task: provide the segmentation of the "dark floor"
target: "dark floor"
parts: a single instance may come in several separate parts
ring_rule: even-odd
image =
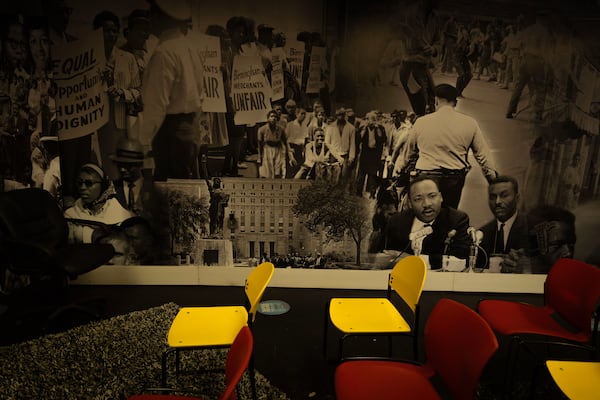
[[[382,291],[268,288],[262,300],[283,300],[291,306],[289,313],[275,316],[258,314],[255,324],[256,368],[276,386],[285,392],[292,399],[333,399],[333,374],[335,367],[334,357],[337,350],[337,337],[334,329],[330,330],[328,346],[329,361],[324,359],[322,341],[325,304],[331,297],[366,297],[383,295]],[[173,286],[70,286],[73,296],[80,300],[100,297],[104,300],[105,308],[104,316],[108,317],[173,302],[181,306],[202,305],[232,305],[243,304],[243,287]],[[474,308],[480,298],[500,298],[542,304],[542,295],[523,295],[441,292],[423,292],[421,304],[421,338],[425,321],[437,301],[443,297],[451,298]],[[501,353],[492,361],[483,378],[487,388],[481,397],[488,399],[500,398],[497,393],[501,387],[503,359]],[[345,355],[385,355],[387,342],[362,338],[348,341]],[[394,357],[411,358],[411,343],[409,338],[397,338],[394,342]],[[546,388],[538,398],[550,398],[556,394],[551,395]],[[423,359],[422,347],[419,358]],[[11,341],[20,340],[12,336]]]

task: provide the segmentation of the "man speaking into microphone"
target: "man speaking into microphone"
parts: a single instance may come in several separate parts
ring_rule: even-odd
[[[410,182],[409,193],[409,201],[411,208],[391,216],[386,226],[385,239],[385,249],[402,251],[411,254],[421,254],[428,255],[433,270],[441,268],[442,255],[446,254],[466,260],[469,255],[471,241],[467,232],[469,225],[469,216],[463,212],[450,207],[442,206],[443,198],[436,178],[425,175],[419,175]]]

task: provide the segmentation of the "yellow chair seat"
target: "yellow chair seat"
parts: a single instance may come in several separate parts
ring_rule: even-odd
[[[568,398],[574,400],[588,400],[597,399],[600,395],[600,362],[561,361],[547,360],[546,364],[550,373],[557,385]]]
[[[388,298],[333,298],[330,302],[330,315],[331,321],[337,329],[345,333],[393,333],[410,332],[411,328],[407,322],[402,316]]]
[[[248,314],[244,306],[217,306],[215,307],[185,307],[180,310],[176,316],[172,324],[168,334],[168,345],[173,348],[196,347],[207,347],[226,346],[231,345],[242,327],[247,325],[248,318]]]
[[[374,298],[332,298],[327,305],[323,333],[323,353],[327,359],[328,335],[329,322],[343,334],[339,337],[338,360],[343,359],[343,347],[345,339],[350,336],[383,335],[389,336],[389,355],[392,356],[392,335],[411,335],[413,340],[413,353],[416,361],[418,353],[418,334],[419,309],[418,305],[426,277],[427,269],[425,262],[420,257],[409,255],[398,260],[388,277],[387,297]],[[391,301],[394,294],[401,299],[410,309],[413,317],[409,326],[407,318]]]

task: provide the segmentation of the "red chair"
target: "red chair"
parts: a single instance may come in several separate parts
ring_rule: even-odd
[[[405,399],[415,399],[424,400],[441,398],[429,379],[435,375],[439,376],[454,400],[472,400],[475,396],[479,379],[483,370],[499,346],[494,333],[486,322],[476,313],[466,306],[450,299],[441,299],[432,310],[425,327],[424,342],[426,360],[425,364],[387,360],[356,360],[343,362],[336,368],[335,375],[336,400]]]
[[[596,334],[598,326],[600,291],[600,269],[577,260],[563,258],[556,261],[548,273],[544,286],[544,305],[540,306],[504,300],[481,300],[478,305],[478,312],[490,325],[495,332],[501,335],[511,337],[508,350],[508,359],[505,375],[505,388],[510,389],[512,385],[511,374],[517,364],[520,347],[528,344],[537,343],[571,347],[575,344],[588,351],[595,352]],[[564,322],[559,324],[559,319]]]
[[[253,349],[253,336],[249,326],[243,326],[229,349],[225,366],[225,379],[226,387],[219,397],[219,400],[233,400],[237,399],[236,388],[244,373],[248,367]],[[139,394],[128,398],[128,400],[203,400],[197,397],[163,394]],[[166,391],[173,391],[173,389],[160,389],[161,392]]]

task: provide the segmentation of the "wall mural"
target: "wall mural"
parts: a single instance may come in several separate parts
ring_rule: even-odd
[[[279,267],[369,269],[389,268],[396,257],[409,253],[425,254],[433,269],[515,273],[545,273],[556,257],[575,257],[597,263],[598,193],[600,62],[598,47],[586,39],[593,36],[581,15],[600,15],[594,2],[576,11],[558,7],[559,2],[377,1],[314,0],[284,7],[272,0],[250,6],[234,0],[215,4],[130,0],[96,2],[50,0],[3,6],[0,94],[0,170],[5,191],[32,186],[51,191],[71,221],[70,240],[83,242],[104,241],[115,246],[114,265],[254,265],[267,258]]]

